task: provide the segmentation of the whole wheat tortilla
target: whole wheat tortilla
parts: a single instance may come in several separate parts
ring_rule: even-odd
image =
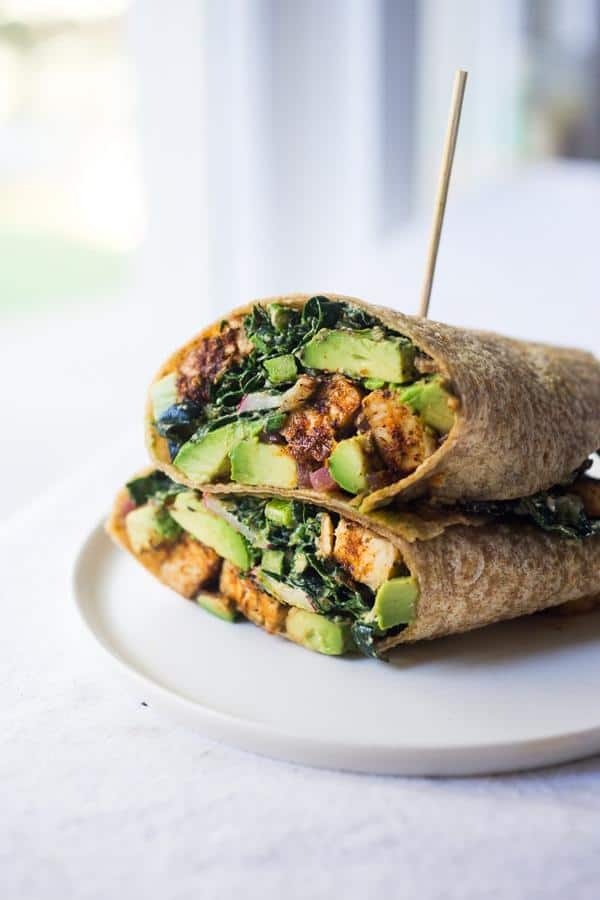
[[[390,502],[396,496],[404,502],[429,493],[445,501],[519,498],[551,487],[569,476],[600,444],[600,363],[588,352],[521,341],[486,332],[473,331],[410,316],[348,297],[327,293],[328,299],[345,301],[363,308],[390,328],[407,336],[434,360],[460,404],[454,425],[439,449],[413,473],[384,488],[357,499],[342,493],[330,495],[303,488],[290,492],[260,487],[261,493],[288,495],[337,508],[359,504],[364,513]],[[252,493],[248,486],[235,484],[196,485],[170,463],[165,439],[159,436],[152,422],[152,407],[149,399],[146,410],[146,441],[153,462],[175,480],[213,492]],[[223,317],[172,355],[155,376],[155,381],[172,372],[199,341],[219,331]],[[275,302],[300,308],[312,295],[295,295],[258,301],[265,306]],[[250,312],[252,303],[228,313],[227,320]]]
[[[398,644],[465,632],[482,626],[551,608],[570,601],[586,598],[600,591],[600,536],[579,540],[570,540],[524,523],[507,524],[489,523],[477,528],[455,525],[430,540],[409,543],[400,538],[395,539],[408,567],[418,579],[420,592],[416,618],[399,635],[382,640],[379,648],[384,651]]]
[[[367,516],[348,509],[339,511],[344,517],[365,524],[373,531],[392,541],[399,549],[406,565],[419,583],[419,596],[414,620],[401,633],[378,641],[378,649],[384,652],[399,644],[464,632],[490,624],[585,599],[600,592],[600,535],[579,541],[544,532],[532,525],[520,523],[510,524],[486,523],[473,517],[469,524],[437,523],[436,529],[420,522],[415,512],[401,511],[386,519],[380,512]],[[107,525],[108,534],[161,581],[160,568],[165,552],[158,549],[133,552],[124,524],[124,505],[129,495],[123,488],[117,495]]]

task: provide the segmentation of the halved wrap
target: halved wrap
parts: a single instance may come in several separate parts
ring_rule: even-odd
[[[409,316],[345,297],[296,295],[257,302],[234,311],[196,336],[161,367],[151,388],[146,414],[147,443],[153,463],[179,482],[210,492],[275,493],[321,503],[341,511],[356,506],[365,513],[399,498],[404,502],[428,494],[445,502],[517,499],[562,483],[600,446],[600,363],[588,352],[514,340],[492,333],[472,331]]]
[[[137,476],[118,494],[107,526],[109,533],[163,583],[223,618],[233,620],[239,612],[259,626],[318,651],[334,655],[357,649],[374,656],[396,645],[461,632],[584,598],[600,591],[600,534],[595,533],[600,519],[600,483],[591,482],[575,492],[558,493],[550,498],[555,511],[547,521],[494,507],[487,518],[418,506],[410,512],[383,510],[367,515],[352,509],[341,514],[304,501],[257,495],[200,493],[173,482],[156,469]]]

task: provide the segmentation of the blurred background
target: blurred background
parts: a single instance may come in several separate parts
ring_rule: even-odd
[[[600,207],[600,0],[224,0],[0,0],[0,376],[8,387],[2,461],[19,475],[4,493],[7,514],[121,435],[138,443],[140,464],[144,459],[139,425],[145,385],[166,353],[221,311],[253,297],[287,292],[336,290],[416,311],[454,69],[467,68],[469,79],[431,309],[432,317],[597,349]]]

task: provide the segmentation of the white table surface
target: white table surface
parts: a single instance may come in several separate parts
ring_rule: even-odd
[[[132,305],[33,327],[11,326],[0,360],[3,385],[19,370],[21,390],[9,393],[2,449],[5,523],[0,530],[3,623],[0,632],[0,888],[5,898],[225,898],[240,894],[254,898],[362,898],[375,895],[429,898],[593,898],[600,882],[600,758],[538,773],[462,780],[385,778],[312,770],[258,758],[210,742],[159,717],[142,697],[125,693],[100,652],[95,652],[74,614],[69,594],[70,567],[84,524],[106,509],[109,495],[142,459],[139,394],[161,353],[185,336],[150,313],[146,328],[133,328],[137,312]],[[445,246],[434,310],[437,316],[492,327],[600,348],[598,321],[600,174],[590,167],[543,170],[457,212]],[[414,260],[423,232],[417,231],[371,257],[372,298],[386,300],[382,269],[400,267],[411,292],[420,259]],[[25,346],[39,369],[21,372]],[[367,297],[364,274],[356,276],[354,293]],[[86,500],[80,506],[63,500],[74,492]],[[352,286],[339,277],[339,290],[350,291]]]

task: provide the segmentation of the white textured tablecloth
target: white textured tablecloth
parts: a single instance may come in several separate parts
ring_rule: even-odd
[[[385,778],[314,770],[263,759],[217,745],[158,716],[142,696],[125,693],[100,652],[95,652],[74,612],[69,583],[72,562],[84,526],[104,511],[114,490],[143,459],[139,428],[108,452],[101,449],[131,416],[131,405],[150,371],[146,358],[128,359],[145,340],[139,329],[127,332],[124,316],[111,322],[106,314],[104,324],[73,324],[66,336],[57,329],[28,338],[28,350],[58,361],[45,380],[22,371],[19,394],[5,398],[4,468],[5,506],[15,509],[56,472],[83,465],[79,472],[12,516],[1,529],[0,718],[0,896],[9,900],[84,898],[258,898],[262,900],[385,897],[429,898],[596,899],[600,890],[600,758],[530,774],[458,780]],[[572,211],[563,223],[540,218],[531,243],[545,241],[536,258],[552,261],[552,274],[541,271],[537,302],[547,310],[539,325],[545,336],[597,346],[598,253],[591,259],[591,228],[581,229],[588,249],[564,241],[579,215]],[[498,254],[484,216],[478,216],[482,233],[470,281],[467,256],[444,276],[460,307],[454,320],[483,319],[476,293],[486,287],[492,325],[523,333],[534,331],[531,309],[513,329],[509,321],[534,280],[526,246],[506,225],[505,266],[489,279],[483,262]],[[597,215],[600,204],[599,174],[556,184],[555,205],[575,195]],[[5,343],[0,370],[5,386],[23,358],[21,348]],[[527,188],[532,206],[548,193],[544,180]],[[84,355],[77,346],[82,333],[89,335]],[[461,283],[472,302],[460,306]],[[588,333],[580,318],[591,315]],[[155,347],[165,336],[152,334]],[[509,308],[503,322],[503,297]]]

